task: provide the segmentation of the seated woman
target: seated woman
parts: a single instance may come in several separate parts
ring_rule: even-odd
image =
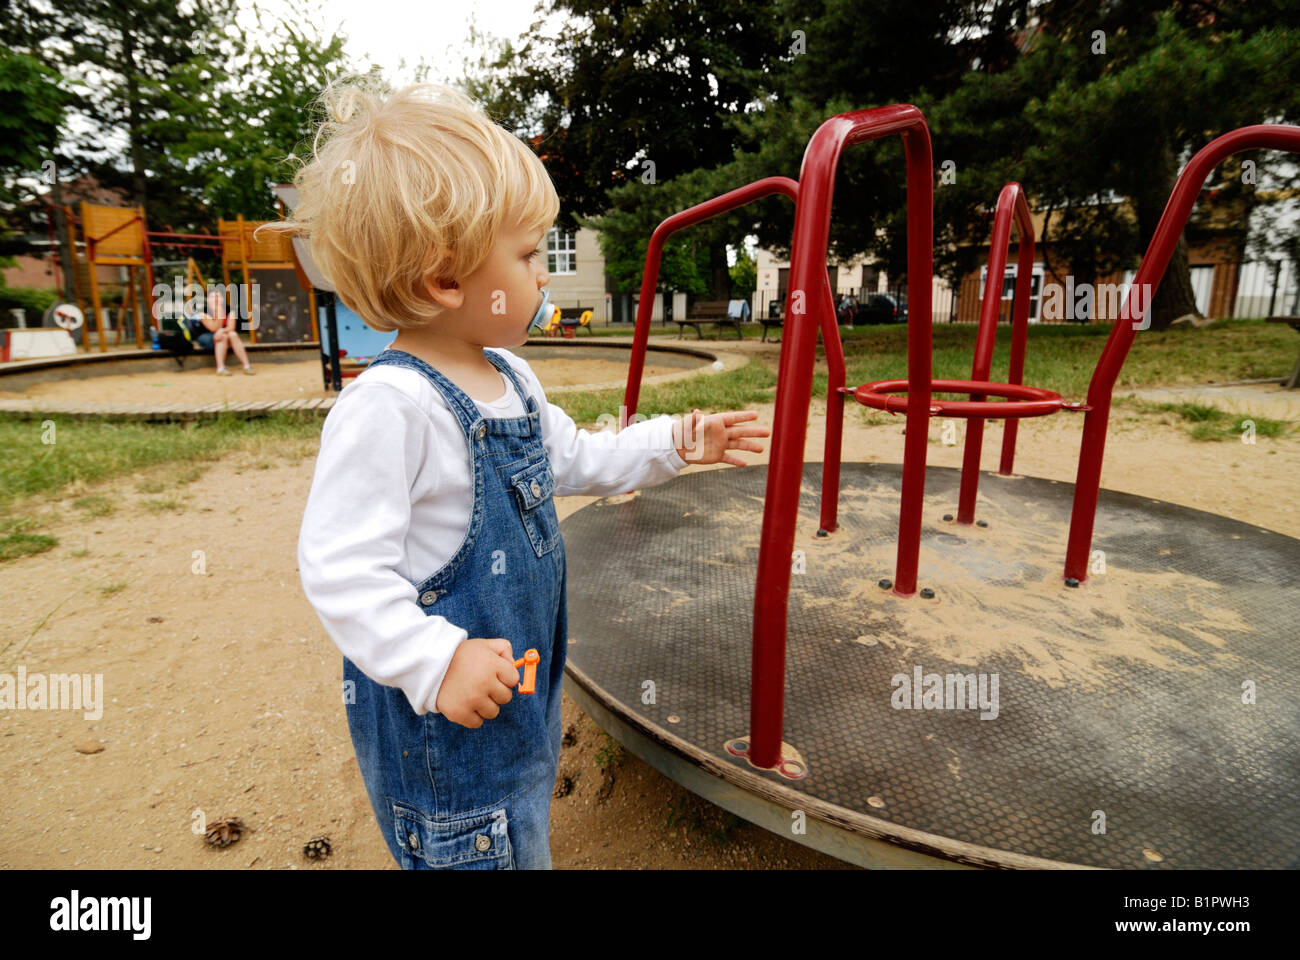
[[[218,375],[231,375],[225,366],[226,351],[231,348],[242,363],[244,374],[253,375],[247,352],[237,333],[235,314],[226,312],[221,292],[215,291],[209,292],[207,299],[208,311],[193,319],[192,324],[197,332],[196,345],[203,350],[213,350]]]

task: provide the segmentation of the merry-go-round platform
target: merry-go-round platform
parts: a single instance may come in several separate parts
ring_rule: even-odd
[[[1074,487],[1068,483],[985,472],[980,481],[980,525],[952,523],[960,471],[931,467],[927,472],[917,595],[901,598],[878,584],[893,573],[900,466],[880,463],[842,463],[838,530],[817,536],[821,463],[803,469],[790,583],[781,764],[761,770],[742,755],[748,728],[754,598],[767,466],[692,471],[657,487],[597,501],[565,518],[570,642],[566,690],[611,735],[667,776],[744,819],[850,862],[870,867],[1300,868],[1300,665],[1300,541],[1238,521],[1159,501],[1102,490],[1097,514],[1090,577],[1071,589],[1059,571]]]

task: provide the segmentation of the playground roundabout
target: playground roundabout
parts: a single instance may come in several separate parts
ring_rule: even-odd
[[[229,376],[217,376],[211,355],[193,354],[179,360],[152,350],[123,350],[107,353],[15,362],[0,366],[0,412],[19,415],[51,414],[110,420],[196,421],[228,413],[246,418],[278,410],[314,411],[324,416],[336,401],[336,394],[324,389],[321,364],[316,344],[261,344],[248,347],[254,375],[246,377],[232,354],[228,359]],[[530,364],[550,397],[583,390],[621,389],[626,382],[629,344],[605,338],[586,340],[547,341],[535,340],[512,350]],[[748,358],[738,352],[669,343],[653,343],[645,368],[646,383],[661,384],[742,367]]]
[[[960,470],[929,467],[919,582],[933,597],[899,598],[877,584],[892,573],[901,469],[893,463],[843,463],[840,528],[829,537],[817,537],[821,463],[804,465],[790,592],[782,764],[762,770],[737,754],[748,739],[751,636],[766,466],[692,473],[648,491],[599,501],[567,518],[563,526],[569,559],[570,696],[643,760],[717,804],[773,831],[790,830],[792,810],[806,814],[806,844],[866,867],[974,864],[987,867],[1292,868],[1300,867],[1300,800],[1291,788],[1300,740],[1300,657],[1294,647],[1294,624],[1300,621],[1300,541],[1254,525],[1144,497],[1104,490],[1096,533],[1093,577],[1073,590],[1060,580],[1060,554],[1068,532],[1071,483],[988,473],[981,488],[981,526],[953,523]]]

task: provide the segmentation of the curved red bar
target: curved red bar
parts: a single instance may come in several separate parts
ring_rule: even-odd
[[[661,263],[663,245],[669,236],[683,228],[737,208],[762,197],[776,193],[784,195],[797,203],[799,192],[799,183],[787,177],[769,177],[757,181],[686,209],[665,219],[653,232],[647,251],[628,376],[624,399],[625,417],[629,420],[636,412],[652,315],[654,295]],[[619,429],[627,424],[620,422]]]
[[[780,759],[784,696],[784,663],[791,564],[818,329],[823,329],[829,355],[839,344],[834,315],[815,317],[828,311],[826,256],[835,171],[844,147],[898,133],[903,139],[907,165],[909,296],[908,373],[915,386],[909,394],[898,566],[900,570],[896,593],[915,593],[915,571],[919,544],[930,398],[933,171],[929,132],[921,111],[912,105],[894,105],[842,114],[824,121],[808,143],[800,175],[774,421],[764,508],[755,597],[749,760],[759,767],[773,767]],[[824,469],[823,498],[831,493],[825,484],[833,466],[829,456]],[[829,393],[843,401],[832,376]]]
[[[1219,137],[1197,152],[1181,173],[1138,270],[1120,317],[1114,324],[1091,380],[1087,400],[1089,409],[1084,422],[1064,576],[1081,582],[1085,580],[1093,533],[1109,414],[1114,385],[1138,329],[1144,329],[1147,323],[1145,314],[1168,266],[1168,262],[1209,173],[1227,156],[1248,149],[1275,149],[1300,154],[1300,128],[1287,125],[1256,125],[1236,129]],[[1150,296],[1133,297],[1149,283]],[[1134,322],[1134,311],[1140,314]]]
[[[1035,241],[1033,224],[1024,192],[1017,182],[1004,185],[997,202],[987,275],[972,370],[972,380],[988,380],[1000,308],[1002,287],[1013,219],[1019,236],[1016,292],[1012,326],[1012,343],[1008,384],[1022,383]],[[965,441],[957,522],[969,524],[974,522],[983,434],[983,419],[973,419],[968,425]],[[1004,475],[1011,474],[1019,422],[1011,417],[1005,425],[1000,471]],[[983,397],[973,396],[972,401],[979,401]],[[1005,416],[1014,417],[1008,410]]]
[[[1066,401],[1058,394],[1045,389],[1019,384],[992,383],[985,381],[936,379],[931,381],[931,392],[948,393],[971,393],[971,401],[931,400],[931,412],[961,418],[1018,418],[1044,416],[1058,412]],[[907,398],[888,395],[909,390],[909,380],[888,380],[865,384],[852,391],[858,402],[870,407],[896,413],[906,412]],[[973,399],[987,395],[1009,398],[1005,403]]]
[[[1027,338],[1028,312],[1034,250],[1034,230],[1025,194],[1017,182],[1004,185],[997,202],[986,281],[972,368],[972,381],[988,381],[1000,309],[1002,287],[1013,217],[1019,235],[1016,294],[1012,325],[1013,340],[1008,383],[1017,384],[1023,380],[1024,355]],[[973,417],[968,424],[965,439],[957,518],[957,523],[974,524],[984,424],[982,419]],[[1008,419],[1004,436],[1001,473],[1010,474],[1018,425],[1014,412],[1009,409],[1002,412]],[[972,395],[972,402],[983,401],[983,395]]]

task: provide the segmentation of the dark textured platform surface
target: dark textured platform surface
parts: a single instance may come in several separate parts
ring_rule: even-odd
[[[726,741],[747,735],[752,611],[766,466],[695,472],[632,495],[600,500],[566,518],[571,679],[642,735],[730,784],[848,832],[968,863],[1008,866],[1063,864],[1123,868],[1300,868],[1300,541],[1243,523],[1154,500],[1102,491],[1094,542],[1094,576],[1074,590],[1059,580],[1073,486],[1034,478],[982,477],[978,517],[989,527],[959,527],[940,518],[955,511],[958,471],[929,468],[919,586],[935,588],[936,600],[898,599],[875,585],[893,574],[900,468],[894,464],[843,464],[839,530],[816,539],[821,464],[805,466],[788,618],[784,741],[809,767],[805,779],[790,780],[726,752]],[[981,720],[981,709],[899,709],[899,674],[912,678],[918,666],[924,674],[997,675],[997,716]]]

